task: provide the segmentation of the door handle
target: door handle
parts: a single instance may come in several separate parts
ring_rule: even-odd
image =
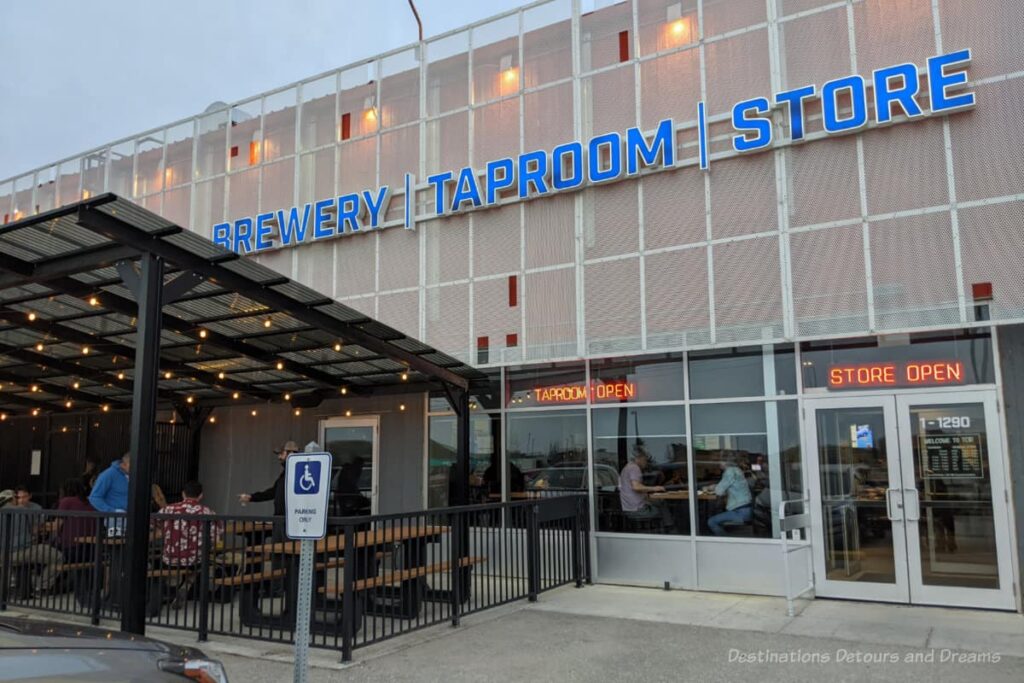
[[[916,522],[920,520],[920,504],[919,493],[916,488],[906,488],[901,490],[912,495],[913,493],[913,502],[906,505],[907,513],[906,520],[912,522]]]
[[[901,489],[888,488],[885,495],[887,517],[889,521],[901,521],[904,519],[903,510],[903,503],[902,494],[896,502],[895,507],[893,504],[892,494],[901,492]],[[894,514],[894,510],[898,511],[898,515]]]

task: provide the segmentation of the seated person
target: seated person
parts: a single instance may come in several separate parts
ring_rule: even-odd
[[[718,484],[705,487],[704,492],[713,493],[717,496],[726,498],[725,511],[708,518],[708,525],[714,535],[719,536],[727,535],[724,523],[735,523],[746,524],[751,522],[753,514],[752,497],[750,488],[743,473],[737,465],[734,456],[725,456],[718,465],[722,472],[722,476]]]
[[[156,521],[161,531],[163,540],[162,561],[165,567],[180,568],[195,568],[200,565],[203,548],[203,522],[199,520],[181,518],[185,516],[200,515],[215,515],[214,511],[202,504],[203,490],[200,482],[193,480],[184,485],[181,502],[168,505],[160,510],[158,514],[174,516],[170,519],[164,519]],[[180,576],[172,608],[178,609],[182,605],[195,578],[193,573]],[[223,525],[219,522],[211,524],[210,539],[213,545],[219,543],[223,533]]]
[[[63,559],[62,554],[50,545],[39,543],[37,538],[40,526],[43,519],[41,514],[13,516],[11,522],[10,559],[11,567],[41,567],[41,571],[32,575],[33,595],[38,596],[52,588],[58,575]],[[40,511],[41,507],[31,500],[32,494],[23,484],[14,488],[14,507],[26,510]]]
[[[94,539],[96,534],[96,517],[75,517],[57,518],[59,526],[54,541],[55,547],[62,552],[64,561],[70,563],[78,563],[92,561],[94,542],[81,542],[75,539]],[[58,502],[57,511],[91,512],[95,510],[88,500],[88,489],[80,476],[66,479],[62,488],[62,495]]]
[[[619,476],[619,493],[621,506],[625,517],[633,519],[645,519],[660,518],[665,528],[671,531],[674,527],[674,521],[670,512],[667,508],[649,499],[648,494],[665,491],[664,486],[648,486],[643,483],[643,469],[648,466],[650,458],[645,446],[635,445],[633,453],[633,460],[625,465]]]

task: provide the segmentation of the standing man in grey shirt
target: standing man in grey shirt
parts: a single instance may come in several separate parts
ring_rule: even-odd
[[[36,542],[37,531],[43,515],[33,514],[15,516],[12,520],[11,567],[17,567],[25,565],[41,567],[41,572],[32,575],[34,595],[38,596],[44,591],[52,589],[63,560],[62,553],[49,544]],[[24,510],[41,511],[41,507],[31,500],[31,494],[23,484],[15,487],[14,506]]]

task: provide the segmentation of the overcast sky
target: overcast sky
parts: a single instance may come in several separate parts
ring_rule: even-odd
[[[132,134],[198,113],[215,101],[231,102],[416,41],[418,30],[406,0],[89,0],[0,0],[0,23],[5,33],[0,45],[0,91],[4,105],[0,110],[0,180]],[[426,38],[527,3],[514,0],[416,0]]]

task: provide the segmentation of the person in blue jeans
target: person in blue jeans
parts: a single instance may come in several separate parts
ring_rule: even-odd
[[[725,511],[708,518],[708,525],[713,534],[717,536],[728,535],[723,524],[732,523],[746,524],[752,521],[753,514],[752,495],[748,484],[743,473],[736,464],[735,458],[730,456],[723,459],[719,464],[723,474],[717,485],[707,487],[704,491],[713,493],[719,497],[725,497]]]

